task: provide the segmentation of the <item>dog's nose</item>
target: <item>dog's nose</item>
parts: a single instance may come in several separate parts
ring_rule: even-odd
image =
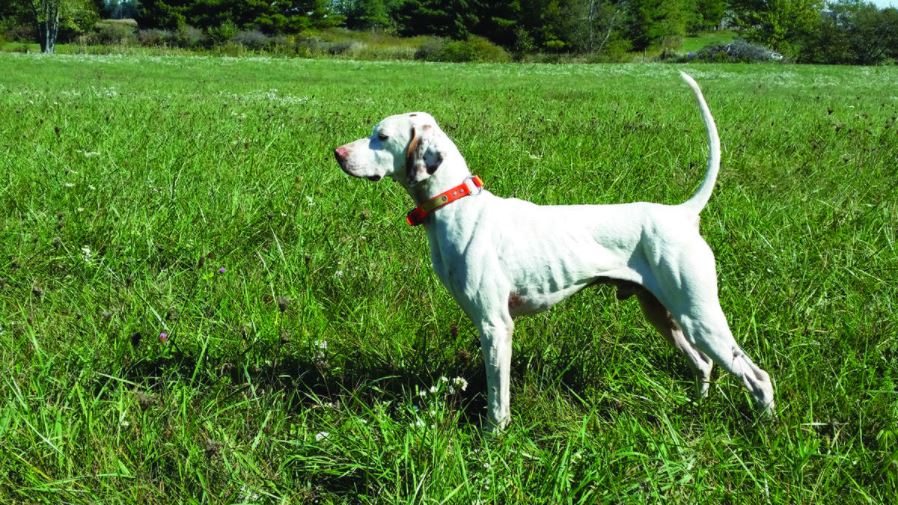
[[[334,150],[334,154],[338,162],[344,162],[348,157],[349,153],[346,148],[341,146],[342,147],[338,147]]]

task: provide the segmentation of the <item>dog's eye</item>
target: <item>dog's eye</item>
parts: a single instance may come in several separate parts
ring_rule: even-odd
[[[389,136],[383,133],[378,133],[378,139],[382,141],[388,140]]]

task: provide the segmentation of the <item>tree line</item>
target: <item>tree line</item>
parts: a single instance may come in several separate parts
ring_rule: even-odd
[[[24,31],[28,25],[44,50],[51,49],[56,34],[64,40],[87,30],[101,17],[134,18],[143,29],[196,29],[213,36],[243,30],[256,30],[267,35],[282,35],[337,28],[386,32],[404,36],[433,35],[461,41],[479,35],[515,54],[543,53],[623,53],[654,49],[675,51],[685,36],[726,28],[738,31],[741,37],[803,62],[875,64],[898,58],[898,11],[855,0],[828,2],[821,0],[331,0],[59,0],[0,0],[0,29]]]

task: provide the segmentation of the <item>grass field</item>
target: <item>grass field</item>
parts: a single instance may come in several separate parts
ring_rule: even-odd
[[[794,66],[536,65],[462,65],[178,57],[45,57],[0,54],[0,503],[892,503],[898,491],[898,198],[897,69]],[[384,115],[411,110],[432,111],[492,191],[541,203],[682,202],[703,177],[706,149],[702,122],[689,90],[675,75],[682,67],[700,82],[718,123],[724,150],[720,181],[703,218],[703,233],[717,255],[722,303],[738,341],[775,380],[779,415],[770,421],[756,415],[740,383],[717,371],[708,400],[695,404],[687,364],[644,320],[635,301],[618,302],[609,287],[584,291],[548,313],[518,320],[512,370],[512,425],[499,437],[482,433],[484,378],[475,331],[431,273],[424,234],[402,222],[410,202],[397,184],[349,180],[332,161],[331,148],[364,135]],[[451,391],[443,376],[467,380],[466,391]]]

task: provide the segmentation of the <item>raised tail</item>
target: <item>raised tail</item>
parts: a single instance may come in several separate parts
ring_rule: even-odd
[[[720,165],[720,143],[715,123],[709,108],[697,83],[686,72],[680,72],[681,77],[690,87],[694,93],[701,111],[707,134],[709,147],[708,163],[704,179],[697,191],[685,202],[681,205],[693,211],[697,214],[701,212],[708,202],[710,198],[718,176]]]

